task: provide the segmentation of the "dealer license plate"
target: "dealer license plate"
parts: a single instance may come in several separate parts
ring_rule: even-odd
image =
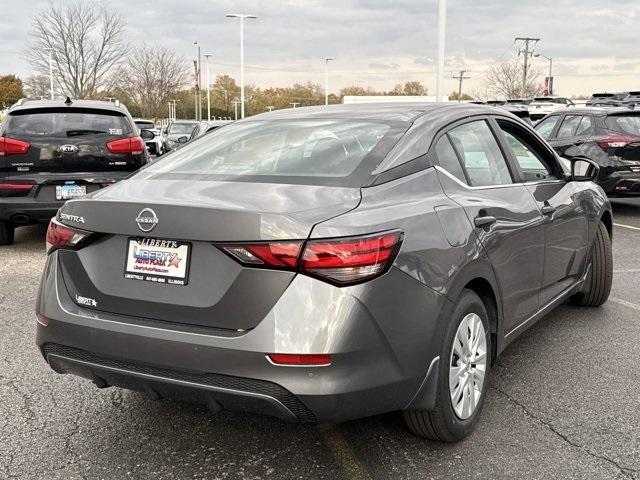
[[[124,278],[165,284],[180,285],[187,285],[191,244],[173,240],[146,238],[128,238]]]

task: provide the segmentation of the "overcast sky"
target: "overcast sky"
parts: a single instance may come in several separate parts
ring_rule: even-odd
[[[225,73],[238,77],[239,29],[237,20],[224,18],[225,13],[238,12],[257,14],[260,19],[248,21],[245,31],[246,82],[262,86],[288,85],[297,81],[324,82],[322,57],[333,56],[337,58],[331,65],[331,91],[352,84],[390,90],[398,82],[420,80],[434,92],[437,27],[437,0],[296,0],[274,1],[212,0],[109,0],[108,5],[125,15],[128,39],[134,46],[143,42],[172,47],[190,61],[194,55],[193,41],[197,39],[205,51],[212,52],[211,75]],[[472,79],[465,84],[465,90],[473,90],[481,85],[484,73],[491,64],[515,54],[514,36],[541,37],[535,51],[553,58],[557,94],[588,94],[595,90],[640,90],[640,2],[636,0],[563,0],[543,1],[521,0],[448,0],[446,90],[452,91],[457,82],[449,77],[455,69],[467,68]],[[31,68],[21,55],[26,46],[34,15],[49,4],[48,0],[0,0],[2,14],[0,22],[0,73],[31,74]],[[548,70],[548,62],[539,58],[533,61],[543,72]]]

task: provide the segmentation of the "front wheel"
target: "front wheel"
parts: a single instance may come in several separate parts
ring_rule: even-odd
[[[456,442],[469,435],[477,422],[483,406],[488,386],[488,373],[490,364],[491,338],[486,307],[478,295],[471,290],[464,290],[455,306],[451,321],[448,325],[444,343],[440,354],[438,384],[436,395],[436,406],[430,410],[409,410],[402,412],[410,430],[418,436],[433,440],[447,442]]]
[[[596,232],[596,236],[591,254],[590,263],[591,268],[586,279],[581,292],[572,297],[572,302],[578,305],[592,307],[599,306],[605,303],[609,296],[611,289],[613,273],[613,261],[610,236],[604,224],[601,221]]]

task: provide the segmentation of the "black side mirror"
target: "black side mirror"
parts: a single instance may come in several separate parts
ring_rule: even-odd
[[[140,132],[140,136],[143,140],[147,141],[152,140],[155,138],[155,133],[150,130],[145,129],[141,129]]]
[[[595,181],[598,177],[600,168],[597,163],[587,158],[581,157],[577,157],[570,160],[571,164],[571,180],[579,182]]]
[[[181,136],[183,137],[179,137],[177,140],[178,143],[183,144],[187,143],[189,140],[190,139],[186,136]]]

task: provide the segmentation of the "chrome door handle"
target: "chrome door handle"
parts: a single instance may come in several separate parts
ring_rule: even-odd
[[[481,228],[497,222],[496,218],[492,216],[479,216],[474,218],[474,223],[476,227]]]
[[[556,207],[553,206],[549,204],[547,204],[543,206],[541,210],[543,215],[549,215],[553,214],[556,210]]]

